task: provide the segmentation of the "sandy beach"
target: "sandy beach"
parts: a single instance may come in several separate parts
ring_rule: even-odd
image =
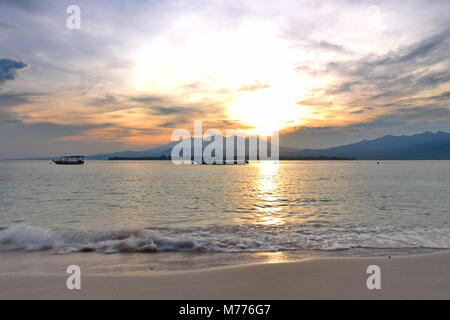
[[[82,275],[81,290],[66,290],[66,274],[0,274],[0,299],[450,299],[450,252],[443,253],[399,257],[367,258],[334,258],[318,259],[298,262],[257,264],[180,272],[162,272],[134,275],[104,275],[92,274]],[[369,276],[366,272],[368,265],[378,265],[381,269],[381,290],[368,290],[366,283]]]

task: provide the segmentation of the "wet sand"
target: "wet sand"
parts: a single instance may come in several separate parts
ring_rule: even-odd
[[[51,273],[29,274],[5,273],[0,275],[0,299],[450,299],[450,252],[400,257],[352,258],[328,258],[286,263],[267,263],[189,271],[150,272],[139,274],[81,274],[81,290],[67,290],[66,285],[67,274],[61,273]],[[369,276],[366,272],[369,265],[378,265],[381,269],[381,289],[368,290],[366,283]],[[60,259],[67,259],[65,255]]]

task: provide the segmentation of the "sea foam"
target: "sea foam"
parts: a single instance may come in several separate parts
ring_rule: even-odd
[[[124,252],[141,252],[146,253],[170,251],[201,252],[261,252],[295,250],[324,250],[328,251],[345,250],[355,248],[378,249],[382,248],[387,249],[422,248],[446,249],[450,248],[450,229],[430,226],[409,228],[389,226],[367,227],[351,227],[347,228],[323,226],[315,227],[294,226],[281,228],[264,226],[221,226],[197,228],[161,229],[153,228],[125,228],[108,230],[86,231],[51,229],[26,225],[17,225],[0,230],[0,251],[32,251],[53,250],[60,253],[83,252],[115,253]]]

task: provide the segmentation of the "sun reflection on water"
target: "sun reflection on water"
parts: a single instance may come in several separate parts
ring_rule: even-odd
[[[279,162],[273,161],[259,161],[256,165],[258,166],[259,176],[257,182],[258,196],[258,200],[255,204],[258,210],[256,223],[258,224],[272,226],[285,224],[283,217],[279,201],[279,166],[280,166]]]
[[[263,259],[264,264],[265,263],[277,263],[284,262],[288,261],[288,260],[286,252],[280,251],[276,251],[278,252],[260,252],[255,254],[255,257],[259,259]]]

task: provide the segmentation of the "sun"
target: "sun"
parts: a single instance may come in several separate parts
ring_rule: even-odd
[[[302,118],[309,112],[306,108],[296,104],[296,100],[288,90],[272,88],[273,89],[259,90],[252,92],[239,92],[235,94],[229,105],[228,113],[231,119],[252,127],[252,129],[247,130],[246,133],[251,134],[255,134],[268,136],[274,132],[287,127],[298,125],[302,122]]]
[[[133,58],[135,65],[132,82],[137,91],[160,96],[169,96],[178,103],[193,105],[207,101],[214,101],[228,109],[228,119],[236,121],[252,128],[247,130],[239,130],[244,134],[270,135],[274,132],[286,127],[299,125],[309,112],[305,107],[297,105],[300,97],[307,95],[310,87],[316,83],[310,77],[298,72],[295,67],[298,62],[310,58],[307,52],[300,52],[284,37],[278,25],[264,19],[252,19],[233,28],[223,28],[214,24],[205,27],[203,19],[195,16],[191,16],[176,21],[164,34],[150,41],[144,41],[134,49]]]

